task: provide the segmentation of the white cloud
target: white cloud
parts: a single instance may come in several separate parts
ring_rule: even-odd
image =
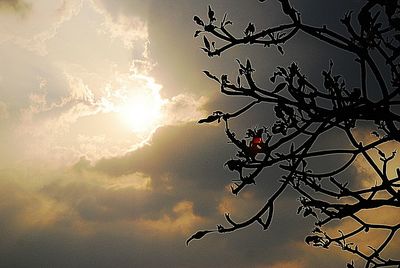
[[[49,101],[48,93],[31,93],[29,107],[21,109],[21,121],[17,130],[17,136],[22,146],[24,158],[54,162],[60,164],[72,163],[81,156],[85,156],[92,160],[124,154],[140,146],[149,139],[155,129],[163,125],[180,124],[195,120],[203,116],[201,108],[207,99],[182,94],[169,99],[163,99],[160,94],[162,86],[157,83],[154,78],[140,74],[116,74],[113,80],[104,85],[104,90],[98,90],[96,95],[82,78],[65,73],[69,88],[69,94],[55,101]],[[39,88],[45,84],[45,80],[38,80]],[[145,106],[138,106],[142,101]],[[146,125],[141,125],[143,120]]]
[[[119,14],[116,16],[111,15],[102,5],[95,1],[91,1],[93,7],[98,13],[102,15],[104,19],[103,24],[103,28],[98,31],[108,35],[114,39],[120,39],[123,43],[126,48],[132,49],[136,45],[143,46],[143,40],[148,40],[148,35],[147,24],[142,18],[133,16],[126,16],[122,14]]]
[[[205,115],[205,111],[202,110],[202,108],[207,101],[207,97],[197,97],[193,95],[181,94],[175,96],[170,99],[166,100],[165,105],[164,103],[163,110],[165,119],[165,124],[176,124],[199,120],[201,118]]]
[[[47,41],[53,38],[57,33],[62,25],[80,12],[82,5],[82,0],[60,0],[52,2],[50,5],[48,1],[42,0],[29,3],[33,8],[32,9],[28,17],[23,20],[19,20],[17,24],[15,18],[3,17],[1,19],[1,23],[5,26],[4,30],[0,31],[0,44],[9,41],[28,50],[43,56],[48,54],[47,47]]]
[[[11,111],[13,115],[14,127],[4,131],[19,145],[13,149],[20,159],[31,161],[53,162],[57,165],[69,164],[84,156],[92,160],[120,155],[133,150],[147,142],[157,127],[170,124],[179,124],[195,120],[203,116],[201,108],[206,100],[193,95],[181,94],[167,99],[162,97],[162,85],[150,74],[156,63],[150,56],[147,23],[144,17],[120,12],[111,11],[99,1],[63,0],[52,1],[38,0],[33,3],[29,17],[14,24],[12,18],[1,18],[9,27],[7,31],[0,29],[0,45],[9,50],[7,59],[14,62],[13,68],[4,69],[7,91],[1,92],[7,101],[18,95],[17,105],[12,106],[6,101],[0,104],[0,119],[8,117]],[[16,51],[10,42],[21,45]]]

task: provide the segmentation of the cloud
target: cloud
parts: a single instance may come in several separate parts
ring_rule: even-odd
[[[23,15],[30,11],[32,7],[32,5],[23,0],[0,0],[0,12],[14,12]]]
[[[9,114],[7,104],[1,101],[0,102],[0,121],[3,120],[7,119],[9,116]]]
[[[53,198],[73,209],[83,221],[95,223],[103,223],[119,221],[132,221],[150,217],[146,214],[154,213],[158,215],[160,207],[156,206],[157,202],[152,194],[151,189],[146,187],[149,183],[148,179],[139,174],[133,174],[128,177],[118,178],[109,178],[93,173],[81,173],[74,176],[76,177],[93,181],[90,183],[74,179],[70,180],[66,179],[52,182],[41,189],[41,193]]]
[[[207,172],[206,166],[212,170],[222,170],[223,161],[225,161],[224,156],[228,156],[231,146],[227,145],[226,138],[222,135],[222,129],[214,127],[203,127],[190,122],[182,125],[161,127],[153,134],[148,144],[124,156],[101,160],[95,164],[95,169],[109,174],[120,175],[138,171],[158,176],[170,173],[179,175],[184,177],[199,176],[200,173],[203,178],[198,183],[203,182],[210,186],[213,184],[217,187],[219,185],[223,187],[223,183],[214,184],[215,180],[218,182],[217,178],[224,173],[219,172],[215,173]],[[210,141],[213,141],[213,146],[204,147],[203,145]]]
[[[195,214],[193,210],[193,203],[189,201],[181,201],[174,206],[172,210],[173,214],[173,217],[165,213],[161,218],[155,220],[147,219],[142,219],[137,222],[138,227],[148,232],[157,232],[162,235],[166,235],[172,238],[178,233],[182,235],[186,235],[193,231],[194,227],[198,227],[202,224],[206,223],[205,219]]]
[[[212,235],[187,247],[184,243],[189,234],[224,221],[217,205],[227,199],[224,189],[229,179],[220,162],[225,160],[218,151],[225,151],[227,146],[220,128],[186,124],[159,128],[150,143],[122,157],[106,159],[93,163],[84,158],[71,167],[57,168],[29,168],[29,176],[24,175],[26,171],[20,167],[0,171],[0,188],[6,193],[0,203],[0,222],[6,226],[0,245],[0,258],[5,266],[47,265],[61,267],[83,267],[95,263],[99,267],[117,266],[122,267],[142,266],[157,267],[162,263],[175,267],[250,267],[268,267],[268,263],[289,265],[287,258],[300,259],[297,251],[287,245],[302,235],[290,235],[299,232],[293,226],[299,227],[292,209],[277,210],[275,221],[268,232],[261,232],[259,227],[228,235],[223,239],[218,235]],[[249,192],[232,204],[234,216],[245,215],[248,207],[245,203],[261,202]],[[200,138],[193,139],[193,133],[198,133]],[[281,238],[283,231],[289,235]],[[175,142],[180,141],[179,147]],[[169,153],[163,155],[164,150]]]
[[[5,159],[9,150],[17,155],[14,165],[2,164],[0,171],[0,220],[0,266],[11,267],[182,267],[321,267],[337,267],[337,259],[345,256],[308,247],[303,240],[313,223],[307,217],[304,221],[295,214],[298,205],[292,192],[288,192],[276,204],[274,220],[269,230],[263,233],[258,225],[224,236],[214,233],[186,248],[184,242],[191,233],[199,229],[212,228],[224,221],[223,213],[230,212],[236,221],[246,218],[265,202],[266,195],[274,190],[280,175],[275,169],[261,175],[255,187],[251,186],[238,197],[230,195],[228,185],[233,177],[222,164],[235,154],[233,146],[227,143],[223,126],[204,126],[193,123],[207,113],[221,108],[228,112],[234,111],[243,101],[208,94],[220,88],[201,74],[201,69],[209,69],[217,75],[232,71],[235,76],[234,58],[254,58],[258,66],[255,75],[264,78],[274,67],[279,54],[274,51],[263,56],[257,51],[240,50],[228,55],[226,62],[218,61],[215,67],[198,49],[199,43],[193,40],[193,15],[205,15],[209,3],[205,1],[138,1],[134,0],[52,1],[37,0],[30,12],[30,16],[19,23],[7,17],[3,28],[8,30],[0,36],[4,61],[13,63],[2,67],[0,119],[18,121],[11,127],[1,125],[2,148],[0,156]],[[166,117],[156,130],[144,139],[124,128],[115,108],[136,91],[153,92],[162,103],[161,113]],[[228,11],[240,34],[248,22],[247,7],[259,24],[274,21],[276,9],[262,9],[256,2],[250,6],[246,2],[210,1],[219,16]],[[261,108],[235,122],[235,127],[243,129],[271,120],[264,115],[272,112]],[[295,48],[300,60],[316,48],[309,42]],[[322,137],[324,145],[342,137]],[[328,168],[331,161],[326,161],[318,168]],[[331,56],[318,50],[318,55]]]
[[[14,24],[6,20],[10,27],[0,38],[5,37],[3,53],[6,61],[13,62],[12,66],[3,66],[1,98],[5,105],[0,105],[0,118],[12,118],[13,127],[5,130],[12,139],[18,139],[18,146],[12,150],[27,161],[53,161],[56,165],[70,164],[83,156],[93,159],[121,155],[135,148],[149,137],[157,126],[165,124],[178,124],[197,119],[203,115],[200,106],[205,101],[196,95],[184,94],[163,98],[160,82],[150,75],[154,64],[149,55],[147,26],[144,18],[111,9],[112,5],[74,0],[53,1],[47,5],[45,0],[35,1],[35,7],[29,21]],[[160,107],[156,112],[161,114],[147,132],[138,134],[130,129],[134,124],[135,110],[130,109],[126,115],[121,116],[123,106],[131,106],[135,104],[132,100],[137,92],[149,93]],[[21,46],[12,45],[19,40]],[[91,20],[94,24],[87,24],[86,20]],[[31,53],[32,49],[40,54]],[[135,47],[127,44],[133,42]],[[4,51],[14,51],[9,54]]]
[[[376,147],[378,148],[366,151],[381,170],[383,163],[380,159],[381,157],[377,149],[381,150],[387,157],[395,153],[394,159],[387,163],[387,175],[389,178],[393,178],[397,177],[396,169],[398,168],[398,162],[399,156],[395,154],[400,150],[400,146],[399,143],[395,141],[388,141]],[[355,176],[357,177],[358,185],[356,186],[366,188],[371,187],[381,183],[379,176],[371,165],[367,161],[361,154],[355,161],[354,165],[356,172]],[[376,128],[369,126],[362,126],[359,130],[354,132],[355,139],[364,144],[368,144],[373,142],[378,139],[375,135],[371,134]]]
[[[300,268],[307,267],[300,262],[296,260],[292,260],[290,261],[282,261],[272,264],[268,264],[265,266],[261,265],[255,267],[259,268],[295,268]]]
[[[131,17],[137,17],[142,19],[147,20],[149,10],[152,0],[148,1],[130,0],[92,0],[93,4],[102,9],[111,15],[111,16],[116,17],[120,15]]]
[[[8,29],[0,31],[0,44],[8,42],[11,42],[25,49],[36,53],[41,56],[49,55],[47,45],[48,41],[54,38],[63,24],[78,14],[82,6],[82,0],[64,0],[56,2],[54,0],[55,5],[49,5],[43,0],[37,0],[30,13],[30,16],[24,20],[17,23],[11,18],[2,18],[2,22]],[[17,3],[25,3],[21,1],[7,1],[3,3],[14,3],[16,4],[8,4],[5,6],[25,6]]]
[[[50,28],[46,29],[41,32],[36,34],[31,39],[27,39],[16,37],[16,43],[18,43],[22,46],[30,50],[36,51],[40,55],[45,55],[48,53],[46,45],[46,42],[56,36],[57,33],[62,25],[80,12],[82,5],[82,0],[63,0],[62,4],[56,10],[57,13],[56,20],[52,23]]]
[[[15,105],[11,106],[15,127],[9,130],[10,134],[19,140],[19,147],[14,149],[26,160],[31,160],[50,162],[57,165],[74,162],[82,156],[86,156],[91,160],[123,154],[134,149],[148,138],[156,127],[167,124],[179,124],[198,119],[202,116],[201,106],[205,99],[183,94],[167,99],[161,97],[162,86],[151,76],[141,73],[143,69],[139,68],[132,72],[114,72],[113,76],[101,78],[99,73],[89,71],[76,64],[65,69],[48,63],[42,63],[50,70],[40,75],[28,73],[20,61],[15,67],[22,65],[21,74],[16,76],[16,72],[8,70],[12,75],[6,79],[6,90],[20,85],[15,81],[20,81],[25,84],[18,88],[18,101]],[[131,127],[141,111],[133,109],[137,102],[136,98],[142,99],[146,97],[147,104],[152,106],[157,117],[143,133],[136,133]],[[14,91],[3,92],[6,98]],[[124,114],[124,108],[129,107]],[[9,109],[7,104],[7,114]]]
[[[185,248],[184,242],[188,232],[194,231],[205,220],[193,212],[193,202],[173,199],[170,203],[161,192],[152,192],[151,187],[143,187],[141,180],[148,182],[148,178],[141,174],[113,177],[105,176],[89,170],[90,165],[82,159],[78,168],[59,170],[30,170],[30,177],[25,179],[21,169],[0,170],[0,181],[2,198],[0,200],[0,221],[2,237],[0,245],[1,266],[40,266],[47,265],[61,267],[83,267],[97,262],[97,267],[109,267],[114,264],[119,267],[146,266],[158,266],[160,261],[182,268],[185,263],[189,263],[187,257],[193,257],[198,263],[198,256],[191,254],[176,255]],[[156,260],[151,257],[158,253]],[[24,258],[18,258],[22,254]]]
[[[109,5],[103,6],[102,2],[93,0],[92,4],[95,10],[104,17],[103,27],[101,31],[109,36],[114,39],[120,39],[123,43],[126,48],[132,48],[135,46],[143,46],[143,40],[148,40],[148,32],[146,20],[140,16],[128,16],[120,12],[116,13],[110,12],[107,7]],[[113,5],[117,4],[113,2]]]
[[[269,230],[263,233],[257,224],[244,231],[226,235],[223,239],[217,234],[212,234],[186,248],[183,243],[189,235],[199,229],[212,228],[218,223],[224,223],[223,212],[231,212],[234,219],[240,220],[251,214],[257,204],[261,205],[266,197],[254,192],[257,188],[251,187],[238,197],[232,196],[226,188],[232,176],[223,167],[223,162],[233,153],[223,134],[223,127],[197,125],[188,123],[181,125],[165,126],[158,129],[147,143],[126,155],[93,161],[82,158],[74,165],[68,168],[47,169],[29,169],[29,177],[24,178],[23,171],[11,170],[6,174],[1,170],[2,177],[19,184],[11,188],[3,179],[2,189],[9,189],[7,197],[0,206],[0,219],[7,218],[6,223],[12,222],[13,230],[8,229],[5,241],[11,244],[18,240],[21,244],[7,248],[6,244],[0,244],[5,262],[10,265],[14,263],[43,265],[44,259],[53,266],[64,267],[72,255],[75,267],[82,267],[94,262],[105,266],[113,264],[122,267],[140,266],[155,267],[162,262],[175,267],[231,267],[317,267],[321,263],[325,263],[325,267],[337,267],[337,257],[306,245],[303,240],[311,226],[310,221],[302,221],[295,213],[298,205],[290,195],[282,197],[276,205],[274,220]],[[270,190],[276,185],[270,180],[264,186]],[[22,253],[25,257],[24,261],[17,259]],[[23,234],[29,229],[28,239]],[[39,252],[34,249],[39,247],[44,250]],[[151,257],[158,253],[156,261]],[[56,252],[63,252],[63,257]],[[264,185],[257,183],[258,188]],[[340,255],[346,261],[346,256]]]
[[[197,122],[200,118],[204,117],[205,113],[203,109],[203,105],[207,102],[207,98],[203,97],[197,98],[196,96],[187,94],[180,94],[166,100],[165,104],[163,106],[163,114],[165,114],[165,118],[164,121],[166,125],[171,124],[176,124],[188,122]]]

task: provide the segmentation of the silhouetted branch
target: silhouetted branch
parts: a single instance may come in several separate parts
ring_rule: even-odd
[[[396,168],[395,176],[388,166],[396,157],[396,151],[386,152],[381,147],[391,141],[398,146],[400,141],[400,117],[399,112],[400,94],[400,1],[367,0],[357,13],[357,20],[352,20],[352,11],[346,13],[341,20],[345,33],[335,32],[326,26],[305,25],[301,20],[300,14],[288,0],[277,0],[290,23],[258,30],[251,21],[240,36],[233,34],[229,28],[232,23],[225,14],[219,23],[212,8],[208,6],[208,24],[196,15],[193,20],[201,27],[194,36],[203,36],[203,50],[209,57],[220,56],[226,51],[242,45],[261,45],[265,47],[274,47],[283,55],[283,46],[300,32],[354,56],[359,64],[357,72],[360,88],[349,88],[342,76],[335,73],[333,60],[329,62],[328,68],[322,71],[322,88],[305,77],[297,63],[293,63],[286,67],[278,66],[270,78],[271,87],[262,88],[253,78],[254,68],[249,58],[244,62],[237,60],[239,74],[233,83],[225,73],[218,77],[204,70],[207,76],[219,84],[220,92],[226,95],[246,97],[251,100],[248,104],[231,113],[217,111],[198,122],[207,123],[224,121],[227,139],[237,148],[237,154],[225,164],[231,171],[239,173],[231,188],[234,195],[238,195],[247,186],[255,184],[262,170],[276,166],[286,173],[279,178],[280,184],[255,214],[240,222],[233,219],[231,214],[225,213],[225,219],[228,226],[218,225],[216,229],[200,231],[188,239],[199,239],[210,232],[229,233],[257,223],[265,230],[272,224],[275,204],[290,186],[300,195],[300,206],[298,210],[305,217],[314,217],[316,227],[305,240],[307,244],[325,248],[336,246],[365,260],[365,267],[400,267],[400,260],[386,258],[385,249],[389,248],[398,234],[400,224],[381,224],[379,218],[374,219],[379,223],[371,223],[360,217],[359,213],[385,208],[399,209],[400,205],[400,167]],[[270,105],[274,108],[275,120],[269,127],[249,129],[244,137],[239,137],[229,125],[229,121],[241,116],[257,105]],[[356,159],[364,159],[371,169],[375,177],[375,186],[364,186],[350,177],[351,183],[341,181],[344,174],[349,167],[355,167]],[[359,247],[354,241],[363,233],[367,233],[372,229],[386,233],[378,247]],[[350,143],[346,146],[332,142],[333,149],[317,149],[321,135],[331,135],[335,129]],[[345,219],[350,220],[356,226],[346,233],[339,230],[340,235],[334,236],[321,229],[329,223],[336,221],[340,223]],[[313,157],[326,162],[329,156],[343,157],[344,161],[333,166],[327,171],[313,172],[315,167],[309,163]],[[371,142],[359,141],[356,134],[365,134],[367,128],[360,127],[361,121],[371,129]],[[377,85],[371,86],[367,77],[369,73]],[[372,99],[374,91],[380,92],[378,99]],[[355,267],[353,262],[346,267]]]

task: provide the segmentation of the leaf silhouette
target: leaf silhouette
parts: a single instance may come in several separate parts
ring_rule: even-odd
[[[216,19],[214,15],[215,15],[215,12],[212,10],[210,4],[208,7],[208,15],[210,22],[216,21]]]
[[[311,243],[315,244],[321,241],[321,237],[316,235],[310,235],[312,236],[308,236],[305,238],[305,242],[308,244],[312,244]]]
[[[276,77],[278,74],[276,71],[273,75],[273,76],[270,77],[270,81],[273,83],[275,83]]]
[[[209,115],[207,118],[199,120],[198,123],[210,123],[220,119],[221,115]]]
[[[245,66],[241,63],[239,59],[236,59],[236,60],[238,63],[241,69],[245,69]]]
[[[283,83],[278,84],[272,92],[273,93],[277,93],[284,89],[287,84],[285,82],[281,82]]]
[[[247,27],[244,32],[246,36],[252,35],[255,31],[255,28],[254,23],[253,25],[250,21]]]
[[[199,26],[204,26],[204,23],[198,16],[194,16],[193,20],[197,23],[195,24],[201,25]]]
[[[210,78],[218,82],[219,84],[220,82],[220,80],[218,78],[207,71],[203,71],[203,73],[204,73]]]
[[[253,72],[254,70],[254,68],[253,70],[249,59],[247,59],[246,64],[246,70],[249,72]]]
[[[313,211],[311,210],[313,209],[307,208],[304,210],[303,217],[307,217],[311,215],[314,215],[312,216],[317,217],[317,214]]]
[[[205,235],[209,233],[213,232],[215,231],[204,230],[206,231],[199,231],[194,234],[186,241],[186,245],[187,245],[194,239],[198,240],[199,239],[200,239],[205,236]]]

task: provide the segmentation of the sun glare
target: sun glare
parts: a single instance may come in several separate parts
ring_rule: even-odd
[[[144,88],[134,89],[128,90],[129,94],[125,97],[118,110],[121,118],[124,124],[129,127],[130,130],[136,133],[147,133],[153,131],[157,127],[160,122],[161,118],[161,114],[162,100],[159,93],[158,85],[149,83]]]

